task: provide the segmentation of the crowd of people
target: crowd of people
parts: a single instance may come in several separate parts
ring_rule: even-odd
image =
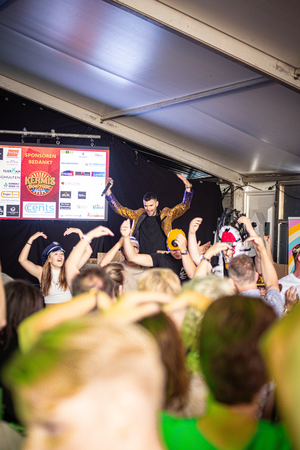
[[[136,211],[122,206],[112,194],[112,179],[105,195],[113,210],[124,217],[117,242],[98,264],[88,264],[94,239],[114,235],[107,227],[99,226],[84,234],[79,229],[67,228],[64,235],[75,233],[81,238],[66,259],[63,247],[56,241],[47,246],[41,255],[42,265],[37,265],[30,261],[30,252],[35,240],[41,237],[48,238],[41,231],[29,236],[19,257],[19,263],[39,281],[40,290],[25,281],[0,278],[0,379],[1,397],[0,450],[14,449],[39,450],[81,450],[84,446],[92,450],[99,448],[133,450],[199,450],[290,449],[300,447],[300,436],[298,422],[298,365],[299,357],[298,296],[296,279],[300,279],[300,245],[294,248],[295,273],[279,281],[271,255],[268,236],[258,236],[248,217],[235,211],[225,211],[217,224],[218,241],[213,244],[197,242],[196,234],[203,220],[198,216],[191,221],[187,237],[182,230],[172,228],[172,222],[189,208],[193,193],[191,183],[181,174],[186,190],[181,204],[159,211],[157,196],[150,192],[144,196],[143,207]],[[256,253],[255,258],[247,256],[247,243],[252,243]],[[265,292],[261,293],[257,285],[258,275],[263,277]]]

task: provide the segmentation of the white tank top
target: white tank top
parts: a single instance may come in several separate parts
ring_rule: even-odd
[[[50,287],[49,294],[48,295],[44,297],[45,304],[54,304],[67,302],[71,300],[72,299],[72,295],[69,289],[68,288],[64,291],[59,285],[59,279],[60,269],[51,269],[52,273],[52,279]]]

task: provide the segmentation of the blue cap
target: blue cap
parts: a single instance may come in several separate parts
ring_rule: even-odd
[[[44,263],[45,263],[50,253],[54,251],[61,251],[65,252],[65,251],[58,242],[55,241],[53,242],[45,248],[42,254],[41,258]]]

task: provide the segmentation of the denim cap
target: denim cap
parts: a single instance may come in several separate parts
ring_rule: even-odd
[[[131,243],[134,244],[139,248],[140,248],[139,242],[138,241],[135,237],[131,236],[130,239]]]
[[[65,252],[65,251],[58,242],[55,241],[53,242],[45,248],[41,256],[42,261],[45,263],[50,253],[56,251],[61,251]]]

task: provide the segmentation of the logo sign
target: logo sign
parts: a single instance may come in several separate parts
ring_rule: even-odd
[[[60,210],[70,210],[71,208],[71,203],[60,203]]]
[[[9,217],[19,217],[19,205],[7,205],[6,208],[6,216]]]
[[[0,216],[3,216],[4,214],[4,206],[1,205],[0,208]]]
[[[19,198],[20,196],[20,195],[19,191],[1,191],[1,197],[4,198]]]
[[[54,185],[55,187],[55,177],[53,177],[49,174],[46,172],[42,171],[38,171],[32,173],[28,176],[25,177],[25,185],[27,188],[33,195],[38,196],[44,196],[50,193],[53,188]]]
[[[86,199],[86,192],[84,191],[79,191],[78,194],[78,199]]]
[[[75,175],[78,176],[90,176],[90,172],[75,172]]]
[[[56,216],[56,203],[54,202],[23,202],[23,217],[30,218],[55,218]]]
[[[9,149],[7,153],[7,157],[18,157],[19,155],[19,149]]]
[[[61,172],[61,176],[74,176],[74,172],[70,170],[66,170],[66,171]]]
[[[100,172],[92,172],[92,177],[103,177],[106,175],[104,173]]]
[[[61,191],[60,194],[60,198],[71,198],[71,191]]]

